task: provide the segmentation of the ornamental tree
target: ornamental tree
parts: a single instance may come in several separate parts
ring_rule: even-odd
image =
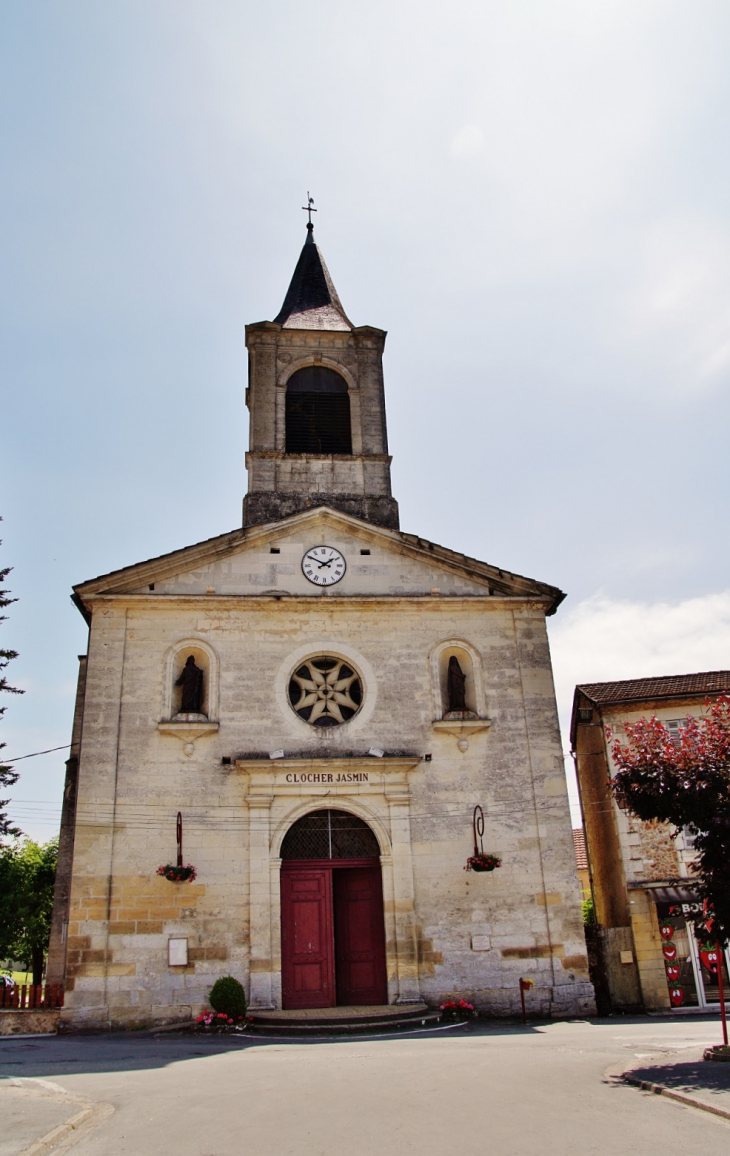
[[[0,960],[13,959],[32,969],[34,985],[42,982],[45,956],[49,943],[59,840],[54,839],[42,845],[26,839],[13,846],[6,846],[0,849]]]
[[[658,820],[674,824],[677,828],[688,827],[695,836],[695,869],[699,892],[704,901],[705,916],[695,921],[698,933],[726,945],[730,942],[730,696],[724,694],[708,705],[709,713],[700,720],[689,716],[678,736],[673,734],[655,717],[625,724],[627,742],[613,741],[611,752],[618,770],[611,784],[617,802],[631,814],[644,821]]]

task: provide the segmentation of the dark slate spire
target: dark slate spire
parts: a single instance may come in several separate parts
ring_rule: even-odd
[[[307,224],[307,238],[302,250],[281,310],[273,321],[288,329],[327,330],[350,330],[354,327],[345,314],[322,255],[314,241],[312,221]]]

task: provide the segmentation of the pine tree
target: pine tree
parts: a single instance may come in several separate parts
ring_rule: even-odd
[[[17,652],[10,649],[0,649],[0,692],[6,692],[12,694],[21,694],[25,692],[10,685],[4,672],[11,660],[17,657]],[[4,837],[11,836],[17,837],[22,834],[21,830],[12,824],[5,809],[10,799],[0,799],[0,847]],[[12,766],[0,763],[0,789],[12,786],[18,780],[19,776]],[[5,581],[11,570],[10,566],[0,570],[0,611],[18,599],[9,597],[10,592],[4,588]],[[0,719],[5,714],[6,706],[0,706]],[[0,742],[0,759],[1,753],[6,746],[5,742]],[[6,620],[8,616],[0,614],[0,623]]]

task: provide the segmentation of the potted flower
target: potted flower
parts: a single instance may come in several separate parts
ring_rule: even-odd
[[[497,855],[485,853],[481,850],[467,859],[465,870],[469,871],[482,872],[492,871],[502,866],[501,860]]]
[[[246,1017],[239,1015],[233,1018],[224,1012],[209,1011],[201,1014],[195,1019],[196,1030],[207,1033],[226,1034],[232,1032],[240,1032],[246,1030],[249,1025],[249,1021]]]
[[[197,876],[196,868],[191,864],[185,865],[181,864],[173,865],[172,863],[158,867],[156,874],[164,877],[170,881],[175,883],[192,882]]]
[[[451,999],[446,1001],[440,1005],[440,1009],[443,1019],[460,1020],[465,1020],[471,1018],[476,1018],[476,1013],[473,1005],[461,998],[459,999]]]

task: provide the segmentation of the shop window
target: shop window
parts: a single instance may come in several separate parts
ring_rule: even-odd
[[[718,966],[722,967],[724,988],[728,990],[728,952],[717,952],[715,942],[696,935],[691,917],[702,915],[702,905],[700,901],[692,903],[657,903],[657,912],[670,1005],[674,1007],[691,1006],[705,1007],[719,1004]]]

